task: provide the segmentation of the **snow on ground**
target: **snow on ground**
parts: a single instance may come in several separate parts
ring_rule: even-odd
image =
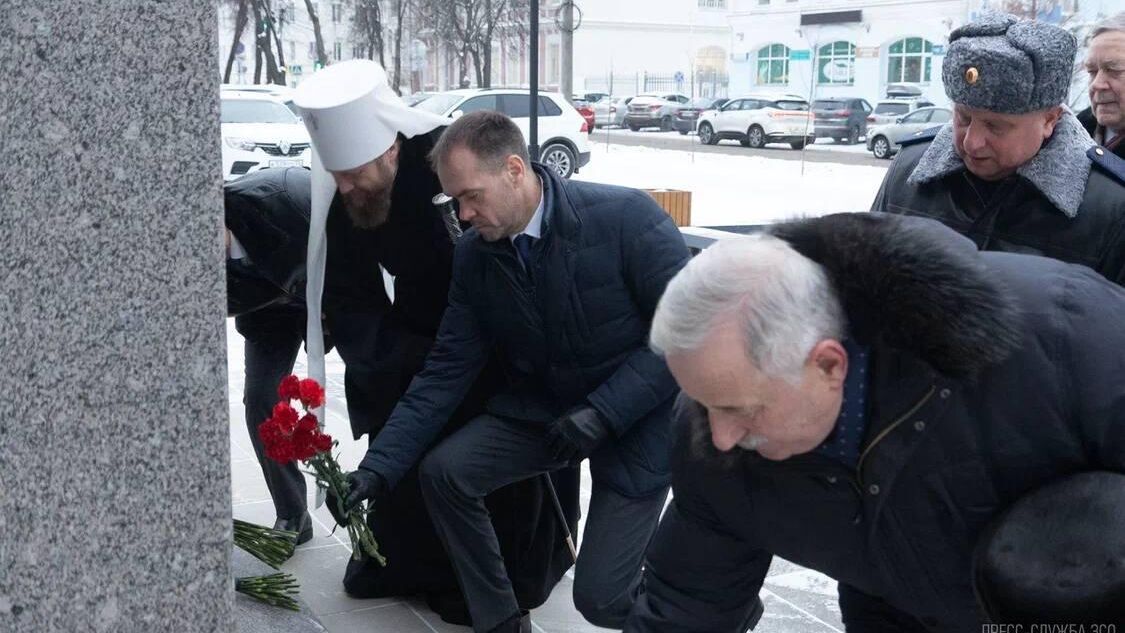
[[[697,226],[721,226],[765,223],[795,217],[849,211],[865,211],[869,209],[886,172],[886,168],[810,162],[802,162],[753,156],[740,156],[591,143],[591,162],[574,178],[581,180],[647,189],[662,188],[692,191],[692,225]]]

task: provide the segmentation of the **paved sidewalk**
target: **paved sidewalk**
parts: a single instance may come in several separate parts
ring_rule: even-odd
[[[333,521],[324,507],[314,511],[314,540],[302,545],[282,569],[296,576],[301,586],[301,597],[332,633],[466,633],[471,629],[444,623],[418,599],[389,599],[359,600],[348,597],[343,591],[342,576],[351,549],[345,532],[329,533]],[[754,633],[842,633],[835,583],[826,577],[776,558],[762,594],[767,612]],[[228,318],[229,405],[231,424],[232,496],[234,517],[271,526],[275,517],[265,483],[252,451],[241,402],[244,379],[243,342]],[[341,442],[341,465],[346,469],[354,467],[361,458],[367,442],[350,442],[350,432],[343,406],[343,363],[334,352],[327,360],[328,392],[331,404],[325,430]],[[589,633],[608,630],[587,624],[574,608],[571,593],[572,574],[568,573],[546,604],[532,612],[535,633]],[[590,483],[588,472],[584,472],[581,498],[584,510],[589,501]],[[294,372],[303,377],[307,375],[303,353]]]

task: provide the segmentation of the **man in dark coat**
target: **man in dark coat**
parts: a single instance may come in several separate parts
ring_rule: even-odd
[[[1078,114],[1078,119],[1096,142],[1120,157],[1125,157],[1125,11],[1104,20],[1096,25],[1091,33],[1084,65],[1090,80],[1088,91],[1091,106]]]
[[[323,311],[326,331],[344,361],[347,410],[354,438],[375,437],[393,406],[423,364],[446,306],[454,243],[441,211],[431,201],[441,187],[426,157],[442,130],[394,141],[387,212],[374,219],[363,204],[350,205],[343,189],[333,198],[326,224],[328,251]],[[277,401],[277,382],[291,370],[304,335],[305,250],[308,236],[312,177],[307,169],[293,168],[260,171],[226,185],[226,222],[240,258],[228,260],[229,308],[246,340],[246,389],[247,425],[278,512],[280,528],[286,520],[312,532],[305,506],[305,483],[295,464],[280,466],[262,456],[257,430]],[[344,583],[349,593],[359,598],[426,593],[432,607],[451,622],[468,623],[467,615],[449,563],[422,503],[416,472],[411,472],[370,523],[389,565],[383,567],[373,560],[349,561]],[[504,551],[512,554],[509,569],[521,605],[528,609],[543,603],[571,562],[547,491],[541,481],[529,481],[501,490],[487,500]],[[454,428],[481,410],[483,400],[501,381],[494,370],[481,377],[454,416]],[[555,475],[568,521],[573,528],[577,518],[578,473],[572,469]],[[394,302],[388,300],[381,267],[394,277]],[[347,189],[352,198],[371,199],[370,191]]]
[[[445,192],[458,200],[461,218],[473,225],[457,245],[449,305],[425,366],[350,479],[355,487],[348,503],[381,495],[422,457],[422,449],[444,426],[453,408],[495,347],[510,382],[507,388],[487,403],[487,411],[433,449],[420,463],[423,494],[439,534],[452,559],[477,631],[515,631],[527,626],[512,595],[481,498],[497,487],[591,457],[593,488],[582,547],[576,564],[574,598],[578,610],[595,625],[620,627],[640,587],[640,569],[644,551],[666,499],[670,410],[677,388],[664,363],[645,345],[651,317],[666,283],[688,259],[688,250],[672,221],[643,191],[563,180],[528,159],[525,141],[515,123],[500,113],[480,111],[465,115],[449,127],[432,154]]]
[[[664,354],[684,393],[677,408],[681,439],[673,463],[673,497],[646,561],[646,588],[624,630],[636,632],[744,632],[759,616],[758,594],[774,554],[838,580],[842,617],[849,633],[903,631],[952,632],[979,631],[985,619],[971,588],[971,552],[987,522],[1025,493],[1069,473],[1090,470],[1125,472],[1125,333],[1125,290],[1084,267],[1035,256],[977,251],[970,241],[934,221],[878,214],[844,214],[774,227],[773,234],[720,241],[695,258],[669,285],[653,322],[652,344]]]
[[[1125,162],[1094,143],[1071,113],[1062,107],[1068,93],[1076,47],[1074,37],[1063,29],[1041,22],[1021,21],[1009,16],[994,14],[953,31],[942,69],[944,85],[955,112],[951,124],[925,132],[905,144],[890,167],[871,210],[933,218],[969,237],[982,249],[1039,254],[1089,266],[1117,283],[1125,283]]]

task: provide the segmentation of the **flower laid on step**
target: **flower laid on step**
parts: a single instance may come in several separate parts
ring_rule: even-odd
[[[272,605],[296,611],[300,608],[294,597],[298,594],[298,585],[295,577],[287,573],[278,573],[264,576],[235,578],[235,591]]]
[[[272,567],[276,569],[293,555],[298,534],[290,531],[276,530],[237,519],[233,519],[233,536],[234,544]]]
[[[348,512],[341,506],[350,488],[345,476],[331,450],[337,443],[319,428],[318,419],[312,410],[323,405],[325,397],[323,388],[313,379],[301,380],[292,374],[281,381],[278,391],[281,401],[274,407],[271,417],[258,428],[267,457],[283,464],[293,461],[300,461],[311,467],[318,486],[331,492],[329,502],[338,504],[334,516],[347,517],[343,524],[352,542],[353,558],[360,559],[366,554],[385,566],[385,558],[379,553],[377,544],[366,520],[366,511],[357,506]],[[305,411],[302,416],[290,403],[297,400]]]

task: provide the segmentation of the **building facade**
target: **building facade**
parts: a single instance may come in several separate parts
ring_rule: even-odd
[[[966,0],[868,0],[862,3],[846,0],[741,0],[730,18],[732,38],[731,91],[737,93],[766,90],[797,94],[809,98],[855,96],[873,102],[886,96],[887,85],[907,83],[917,87],[932,103],[947,104],[940,72],[949,33],[967,20]]]

